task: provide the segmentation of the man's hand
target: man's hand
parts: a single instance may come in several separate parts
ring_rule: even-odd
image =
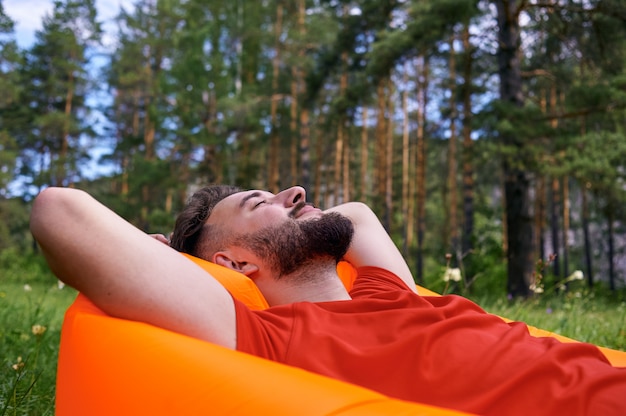
[[[353,239],[349,249],[344,258],[355,267],[368,266],[380,267],[395,274],[403,280],[411,290],[416,292],[415,282],[408,266],[402,255],[382,225],[374,212],[365,204],[358,202],[350,202],[328,209],[327,212],[339,212],[352,220],[355,231]]]
[[[161,234],[149,234],[149,236],[155,239],[160,242],[165,244],[169,246],[170,245],[170,241],[169,240],[165,235]]]

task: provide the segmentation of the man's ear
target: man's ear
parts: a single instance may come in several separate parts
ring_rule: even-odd
[[[243,261],[238,261],[233,257],[231,253],[222,251],[216,253],[213,257],[213,262],[217,264],[238,272],[250,277],[250,275],[258,271],[259,267],[255,264]]]

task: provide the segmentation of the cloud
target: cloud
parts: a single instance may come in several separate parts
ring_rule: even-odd
[[[42,29],[42,20],[45,15],[51,14],[53,7],[53,0],[4,0],[3,5],[4,11],[15,23],[15,31],[16,39],[21,48],[28,48],[35,40],[35,32]],[[111,39],[114,35],[116,27],[113,21],[122,7],[129,11],[133,9],[134,0],[96,0],[96,6],[98,10],[98,20],[103,23],[103,28],[105,32],[105,45],[110,43]]]
[[[53,6],[52,1],[43,0],[5,0],[3,3],[4,11],[15,23],[15,32],[18,43],[21,47],[25,47],[33,43],[35,39],[35,31],[41,29],[42,25],[42,19],[45,14],[51,13]]]

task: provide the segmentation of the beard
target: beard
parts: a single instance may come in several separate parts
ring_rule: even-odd
[[[270,267],[278,272],[278,278],[292,273],[302,267],[314,264],[319,261],[332,261],[338,263],[346,253],[352,240],[354,228],[350,219],[338,213],[325,213],[321,217],[298,221],[289,217],[284,223],[264,228],[254,233],[241,236],[237,239],[237,243],[249,249],[267,261]]]

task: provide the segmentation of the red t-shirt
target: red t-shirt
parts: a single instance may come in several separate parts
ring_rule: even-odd
[[[314,303],[303,302],[273,307],[263,311],[252,311],[237,300],[237,350],[366,387],[396,398],[482,414],[566,414],[626,414],[626,369],[613,368],[596,347],[584,343],[564,344],[552,338],[536,338],[529,334],[526,325],[519,323],[508,324],[497,317],[486,313],[473,303],[459,296],[425,297],[416,295],[395,275],[379,268],[363,267],[358,270],[358,277],[350,293],[352,300]]]

